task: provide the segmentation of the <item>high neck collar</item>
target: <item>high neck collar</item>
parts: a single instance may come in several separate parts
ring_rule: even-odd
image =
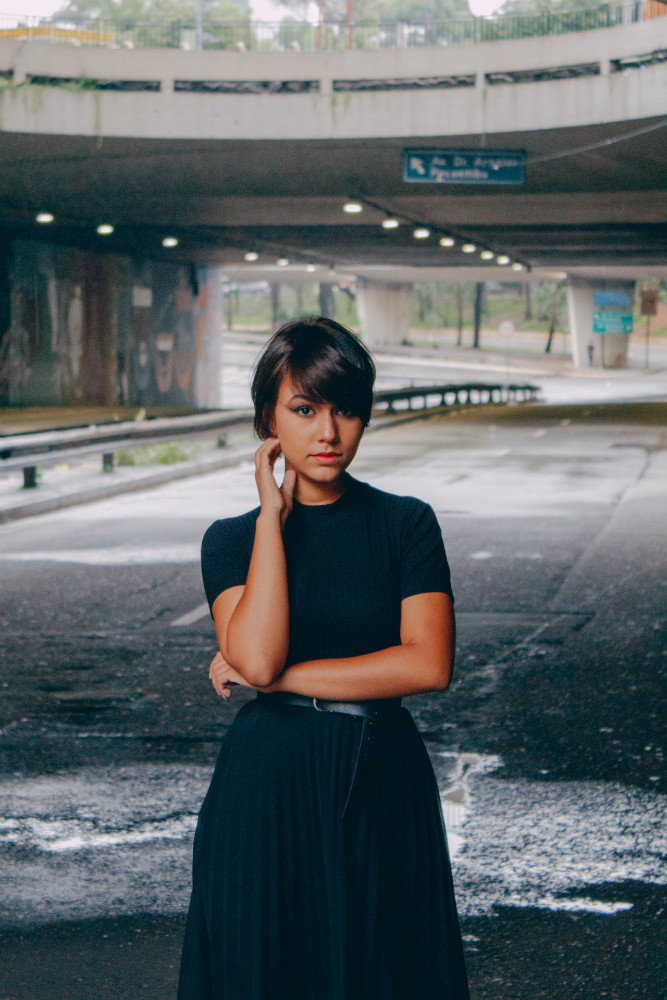
[[[294,501],[294,510],[298,510],[300,515],[311,516],[330,516],[347,507],[358,488],[361,484],[350,475],[346,475],[345,484],[345,492],[337,499],[329,503],[319,504],[306,504],[299,502],[296,498]]]

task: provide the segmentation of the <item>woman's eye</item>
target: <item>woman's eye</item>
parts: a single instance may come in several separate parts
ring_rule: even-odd
[[[306,416],[310,415],[313,411],[311,407],[307,405],[303,405],[295,409],[294,412],[302,415]]]

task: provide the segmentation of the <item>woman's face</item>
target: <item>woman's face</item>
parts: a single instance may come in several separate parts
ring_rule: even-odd
[[[272,431],[278,439],[288,467],[294,469],[298,476],[317,483],[331,483],[341,476],[352,461],[358,448],[364,430],[361,418],[340,412],[334,404],[313,402],[302,395],[286,376],[280,385],[272,423]]]

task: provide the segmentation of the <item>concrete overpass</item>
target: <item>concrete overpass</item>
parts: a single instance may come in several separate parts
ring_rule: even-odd
[[[494,255],[485,275],[500,278],[509,272],[497,262],[508,258],[535,274],[570,274],[570,317],[577,361],[587,364],[594,290],[643,275],[667,275],[667,174],[664,155],[667,118],[667,19],[663,3],[628,4],[645,19],[625,26],[510,41],[441,47],[308,53],[208,51],[71,46],[0,38],[1,95],[0,208],[5,236],[94,252],[210,266],[239,267],[248,251],[258,255],[254,267],[273,267],[278,256],[300,265],[341,268],[362,278],[376,331],[417,274],[478,280],[481,250]],[[404,183],[401,166],[405,146],[526,150],[526,182],[513,188]],[[607,334],[611,355],[622,363],[624,334]],[[363,208],[355,216],[342,211],[350,197]],[[368,268],[403,268],[401,279]],[[40,211],[55,216],[48,227],[34,221]],[[415,240],[414,227],[429,228],[430,236]],[[380,224],[390,216],[401,223],[392,230]],[[110,235],[97,234],[100,223],[115,227]],[[383,336],[401,336],[397,324]],[[163,249],[165,236],[179,243]]]

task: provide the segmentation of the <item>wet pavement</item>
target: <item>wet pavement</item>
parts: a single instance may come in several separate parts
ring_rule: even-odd
[[[667,977],[667,851],[664,744],[667,595],[667,433],[658,427],[454,423],[434,419],[369,435],[351,471],[381,488],[424,497],[439,514],[452,567],[459,627],[456,677],[450,691],[406,699],[428,746],[441,789],[474,1000],[532,1000],[543,997],[664,1000]],[[255,504],[252,465],[232,469],[0,527],[2,661],[0,769],[0,998],[173,998],[188,887],[192,831],[222,735],[249,693],[237,689],[229,703],[217,699],[206,677],[215,637],[205,612],[197,559],[200,537],[213,518],[242,512]]]

